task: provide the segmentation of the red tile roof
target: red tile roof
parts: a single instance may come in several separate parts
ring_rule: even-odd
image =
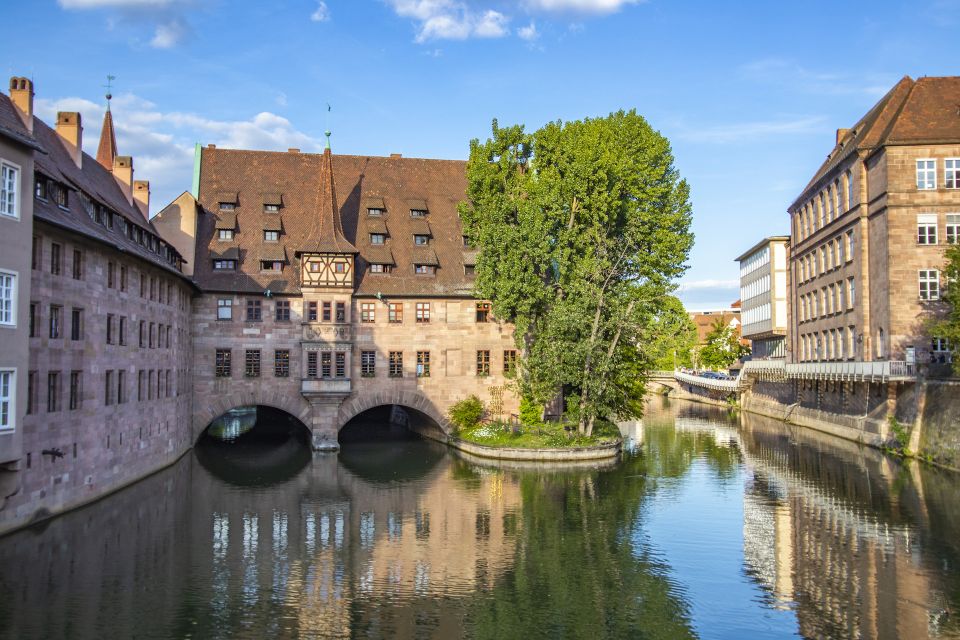
[[[114,167],[114,160],[117,155],[117,146],[113,123],[112,114],[108,106],[105,114],[96,157],[98,163],[111,172]]]
[[[358,253],[355,286],[357,295],[472,296],[472,278],[465,275],[463,236],[456,205],[466,197],[465,161],[336,155],[329,158],[332,174],[324,172],[327,155],[204,148],[202,154],[199,201],[202,209],[198,225],[197,252],[194,278],[202,289],[221,291],[299,293],[299,262],[294,253],[311,247]],[[264,192],[282,195],[280,246],[286,247],[289,262],[281,273],[260,271],[260,261],[277,243],[264,243],[263,232],[279,214],[264,212]],[[219,206],[218,193],[235,192],[237,228],[233,242],[218,242],[215,229]],[[213,271],[211,253],[221,252],[226,246],[237,247],[241,262],[237,272]],[[334,210],[325,211],[325,193],[338,194],[340,229],[330,220]],[[414,274],[415,259],[439,263],[434,275]],[[370,274],[366,266],[391,260],[396,264],[390,273]],[[415,246],[413,235],[426,225],[429,229],[429,246]],[[385,245],[372,245],[370,235],[387,229]],[[426,219],[411,217],[410,209],[426,208]],[[369,216],[368,208],[384,209],[382,216]],[[332,184],[325,183],[331,174]]]

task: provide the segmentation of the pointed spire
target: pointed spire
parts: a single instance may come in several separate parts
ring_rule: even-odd
[[[326,253],[358,253],[356,247],[344,236],[338,202],[336,196],[332,163],[332,154],[329,144],[330,135],[328,131],[327,136],[327,145],[321,158],[319,200],[318,205],[318,225],[315,248],[310,249],[311,252]]]
[[[106,97],[107,103],[96,159],[102,166],[111,171],[114,169],[114,161],[117,155],[117,146],[110,104],[112,97],[110,90],[112,81],[115,76],[107,76],[108,80]]]

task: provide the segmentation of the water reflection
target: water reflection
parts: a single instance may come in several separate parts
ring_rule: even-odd
[[[561,470],[540,466],[499,466],[463,459],[430,442],[406,439],[351,444],[338,456],[313,456],[283,442],[261,447],[197,450],[167,470],[87,508],[54,520],[43,530],[28,530],[0,539],[0,638],[95,638],[560,637],[733,638],[756,637],[905,638],[956,637],[958,514],[955,476],[896,464],[871,450],[794,431],[770,420],[677,403],[668,407],[653,405],[643,423],[625,428],[632,441],[620,466]]]

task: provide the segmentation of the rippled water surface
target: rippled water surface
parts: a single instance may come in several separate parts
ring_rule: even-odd
[[[657,400],[642,423],[623,427],[629,441],[622,462],[602,468],[501,467],[462,458],[434,442],[393,438],[347,444],[338,456],[313,456],[296,441],[199,448],[168,469],[91,506],[0,539],[0,637],[7,638],[514,638],[960,638],[960,479],[952,474],[896,463],[874,451],[786,427],[771,420],[688,404],[661,405]]]

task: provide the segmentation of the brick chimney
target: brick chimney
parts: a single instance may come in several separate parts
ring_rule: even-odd
[[[78,168],[82,168],[82,129],[81,114],[78,112],[58,112],[56,126],[56,131]]]
[[[113,174],[126,198],[129,204],[134,204],[133,193],[133,158],[130,156],[116,156],[114,160]]]
[[[850,129],[846,128],[840,128],[836,130],[836,144],[839,144],[843,138],[847,135]]]
[[[28,131],[33,132],[33,101],[34,97],[33,84],[32,80],[24,77],[11,77],[9,95]]]
[[[150,194],[149,181],[143,180],[137,180],[133,182],[133,196],[136,202],[138,208],[146,220],[149,220],[149,214]]]

